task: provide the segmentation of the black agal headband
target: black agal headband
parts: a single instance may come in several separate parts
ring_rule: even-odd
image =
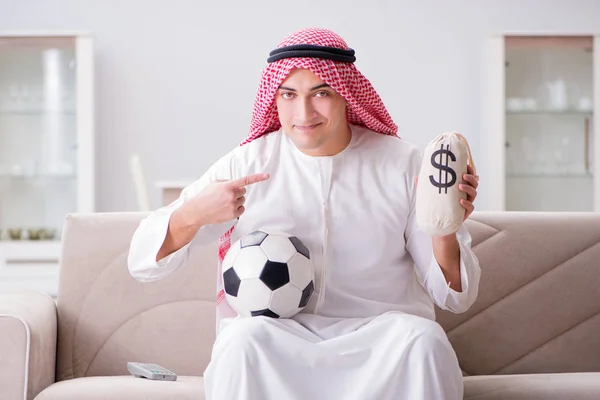
[[[292,45],[275,49],[269,53],[268,64],[282,59],[304,57],[328,59],[336,61],[351,63],[356,62],[355,51],[352,49],[346,50],[333,47],[304,44],[300,44],[296,45]]]

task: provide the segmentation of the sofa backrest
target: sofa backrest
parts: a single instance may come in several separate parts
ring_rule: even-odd
[[[468,312],[458,315],[437,310],[438,320],[447,332],[465,372],[472,375],[513,373],[571,371],[600,371],[600,316],[600,213],[539,213],[477,212],[466,222],[473,239],[473,247],[481,263],[482,277],[478,300]],[[183,375],[202,375],[208,362],[215,335],[215,290],[217,257],[216,246],[192,247],[187,266],[161,281],[142,284],[129,276],[126,262],[131,237],[145,213],[123,213],[69,214],[64,225],[58,300],[59,334],[57,380],[87,376],[127,374],[126,361],[154,362]]]
[[[66,217],[62,237],[63,241],[57,302],[58,322],[57,381],[85,376],[128,375],[126,365],[128,361],[152,362],[168,368],[180,375],[201,375],[210,358],[211,347],[215,338],[216,248],[191,247],[188,266],[160,281],[148,283],[139,282],[130,276],[127,267],[127,258],[131,237],[145,213],[125,212],[117,213],[73,214]]]
[[[571,372],[600,371],[600,234],[600,213],[552,212],[479,212],[466,222],[473,239],[473,248],[480,262],[482,273],[479,295],[474,305],[466,313],[455,315],[438,311],[437,320],[444,327],[457,354],[463,371],[472,375],[494,374]]]

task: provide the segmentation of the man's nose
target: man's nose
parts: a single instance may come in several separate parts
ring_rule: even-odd
[[[316,111],[310,97],[308,98],[303,98],[299,103],[299,105],[297,117],[304,122],[310,122],[316,115]]]

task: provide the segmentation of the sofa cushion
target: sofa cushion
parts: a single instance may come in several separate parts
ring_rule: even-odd
[[[566,373],[564,374],[533,374],[515,375],[473,376],[464,378],[465,400],[525,400],[538,399],[551,400],[555,399],[588,400],[600,398],[600,373]],[[56,383],[48,387],[37,396],[35,400],[59,400],[81,399],[92,400],[109,399],[113,400],[128,399],[161,400],[167,398],[171,400],[204,400],[204,385],[202,377],[179,376],[176,382],[154,381],[128,376],[113,376],[111,377],[93,377],[77,378]]]
[[[156,381],[130,376],[104,376],[102,377],[91,377],[77,378],[54,383],[39,394],[34,400],[103,400],[107,399],[116,400],[162,400],[166,399],[175,400],[205,400],[203,377],[179,376],[177,381]]]
[[[567,373],[545,374],[501,375],[473,376],[464,378],[464,400],[530,400],[534,399],[553,400],[562,400],[566,399],[573,400],[595,400],[600,398],[600,373],[595,371],[590,373]]]

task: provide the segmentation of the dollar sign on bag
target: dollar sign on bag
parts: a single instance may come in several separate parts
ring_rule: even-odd
[[[456,161],[456,157],[449,149],[449,144],[444,150],[444,144],[441,144],[441,148],[433,153],[431,157],[431,165],[439,170],[438,182],[431,174],[429,177],[430,183],[438,188],[441,195],[443,187],[445,190],[446,195],[448,188],[455,184],[456,180],[456,174],[454,170],[448,166],[449,157],[452,161]],[[440,155],[439,159],[440,163],[436,162],[436,156]],[[449,174],[451,175],[451,180],[448,179]],[[442,175],[442,171],[446,171],[444,175]],[[444,159],[444,154],[445,156],[445,162]]]

